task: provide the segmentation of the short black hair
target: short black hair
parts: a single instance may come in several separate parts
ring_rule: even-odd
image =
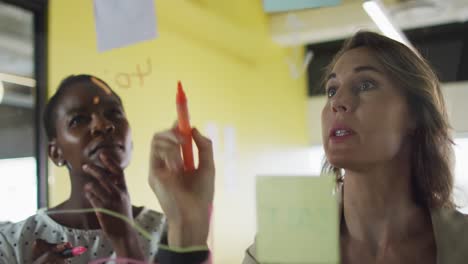
[[[106,85],[117,99],[122,106],[122,101],[120,97],[111,89],[109,85],[98,77],[86,74],[80,74],[78,75],[71,75],[62,80],[57,89],[55,93],[49,100],[45,107],[43,119],[44,125],[48,139],[51,140],[56,137],[56,121],[57,117],[56,113],[56,109],[61,98],[69,88],[78,83],[91,83],[93,78],[97,79]]]

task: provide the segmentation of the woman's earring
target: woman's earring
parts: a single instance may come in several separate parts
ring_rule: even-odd
[[[57,162],[57,165],[60,167],[64,165],[64,161],[62,160],[61,160]]]

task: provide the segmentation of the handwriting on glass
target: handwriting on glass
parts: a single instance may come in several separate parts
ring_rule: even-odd
[[[139,63],[135,65],[135,69],[128,71],[123,71],[115,73],[111,73],[113,76],[113,80],[118,88],[127,89],[137,87],[143,87],[147,79],[152,73],[152,62],[150,58],[147,58],[145,62],[141,64]],[[109,73],[106,70],[105,73]]]

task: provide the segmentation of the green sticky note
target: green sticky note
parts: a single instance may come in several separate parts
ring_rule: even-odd
[[[334,177],[330,175],[323,175],[319,177],[295,177],[261,176],[257,177],[256,186],[257,220],[256,254],[260,263],[306,263],[339,264],[339,213]]]

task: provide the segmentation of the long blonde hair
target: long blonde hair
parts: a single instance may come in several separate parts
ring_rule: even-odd
[[[367,47],[384,68],[389,76],[402,90],[407,100],[410,111],[414,114],[417,125],[415,132],[412,137],[411,174],[412,192],[417,203],[428,208],[455,207],[452,199],[453,179],[453,141],[450,134],[450,127],[443,97],[438,78],[426,60],[406,46],[396,41],[373,32],[361,31],[346,41],[341,49],[327,67],[325,76],[329,75],[337,61],[346,51],[360,47]],[[336,176],[337,184],[341,185],[344,181],[344,176],[341,169],[334,167],[324,159],[323,173],[332,173]]]

